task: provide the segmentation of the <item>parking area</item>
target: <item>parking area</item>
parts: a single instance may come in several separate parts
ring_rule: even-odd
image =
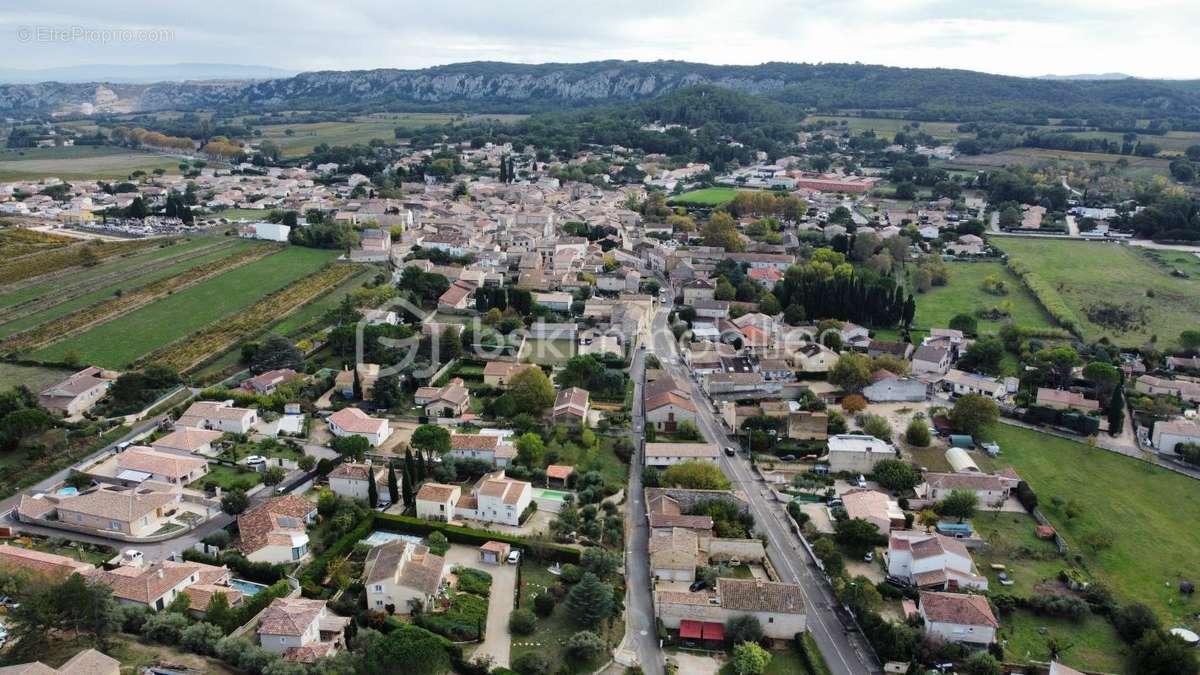
[[[497,565],[480,562],[478,547],[452,544],[445,557],[447,566],[459,565],[484,571],[492,575],[492,584],[488,605],[488,612],[485,630],[484,641],[477,646],[473,656],[478,657],[486,654],[492,657],[494,666],[508,668],[510,660],[511,636],[508,629],[509,618],[514,608],[517,566],[505,564]]]

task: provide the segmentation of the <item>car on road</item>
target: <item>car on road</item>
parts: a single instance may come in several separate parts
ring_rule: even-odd
[[[781,457],[781,460],[787,462],[792,462],[796,460],[796,456],[792,454],[788,454]]]
[[[873,562],[874,558],[874,552],[868,552],[863,556],[863,561],[868,563]]]
[[[725,455],[731,457],[735,456],[736,450],[731,446],[725,446],[724,451]]]

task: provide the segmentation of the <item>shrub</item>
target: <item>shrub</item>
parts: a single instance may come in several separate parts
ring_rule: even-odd
[[[1159,629],[1159,620],[1152,610],[1145,605],[1138,603],[1133,603],[1120,608],[1113,613],[1111,619],[1114,626],[1121,639],[1130,644],[1135,643],[1148,631]]]
[[[521,675],[549,675],[551,671],[551,662],[547,656],[539,652],[527,652],[519,656],[512,661],[512,669]]]
[[[223,630],[219,627],[207,622],[199,622],[183,629],[181,633],[180,644],[186,649],[194,653],[207,656],[214,655],[217,643],[225,636]]]
[[[188,625],[188,620],[186,616],[173,612],[159,612],[146,619],[142,627],[142,635],[152,641],[168,645],[174,645],[179,644],[183,631]]]
[[[1073,621],[1080,621],[1091,611],[1086,601],[1073,597],[1049,595],[1037,595],[1028,599],[1027,603],[1030,609],[1039,615],[1066,618]]]
[[[431,553],[438,556],[444,556],[449,548],[449,542],[444,534],[436,531],[431,533],[426,537],[425,542],[429,548]]]
[[[565,650],[568,659],[576,663],[587,662],[601,655],[605,650],[605,643],[597,634],[591,631],[579,631],[568,639]]]
[[[458,579],[458,584],[457,591],[472,593],[484,597],[489,597],[492,581],[492,577],[489,573],[476,569],[457,566],[454,571]]]
[[[507,543],[516,548],[527,549],[529,553],[541,558],[562,563],[579,563],[580,550],[571,547],[529,540],[518,536],[424,520],[413,517],[394,514],[377,513],[372,515],[374,527],[378,529],[424,535],[434,531],[442,532],[451,542],[474,546],[478,546],[491,541]]]
[[[537,624],[537,618],[533,611],[526,608],[522,608],[513,611],[510,616],[509,624],[509,628],[511,632],[517,635],[530,635],[535,632]]]
[[[572,585],[577,583],[582,579],[583,571],[579,566],[567,563],[569,564],[562,565],[560,572],[560,577],[564,583]]]
[[[550,616],[558,603],[554,596],[548,593],[540,593],[533,598],[534,610],[539,616],[546,617]]]
[[[927,424],[921,420],[914,419],[910,423],[906,430],[905,438],[908,443],[915,447],[927,447],[931,442],[931,435]]]

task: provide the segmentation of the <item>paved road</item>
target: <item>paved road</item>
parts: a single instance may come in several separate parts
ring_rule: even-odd
[[[757,528],[766,533],[769,541],[768,554],[782,580],[800,585],[806,600],[808,627],[833,675],[855,675],[881,672],[864,638],[856,632],[847,632],[834,609],[837,605],[831,589],[821,573],[802,550],[800,540],[787,524],[782,506],[772,498],[765,484],[756,480],[747,460],[741,455],[731,458],[721,453],[720,464],[723,471],[748,497]],[[654,319],[652,350],[681,385],[688,382],[698,411],[698,425],[706,438],[722,447],[736,445],[736,441],[728,436],[713,412],[710,402],[689,370],[681,362],[677,344],[667,326],[667,312],[664,308]]]
[[[635,444],[635,451],[630,463],[630,476],[628,485],[625,522],[626,542],[625,576],[626,580],[626,630],[621,649],[633,652],[645,675],[662,675],[664,671],[662,654],[658,644],[649,573],[648,545],[649,529],[643,495],[642,472],[644,429],[643,391],[645,366],[643,350],[640,346],[631,363],[630,374],[635,384],[632,417],[632,427]]]

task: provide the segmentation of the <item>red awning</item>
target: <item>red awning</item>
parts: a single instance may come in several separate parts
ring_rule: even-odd
[[[691,620],[682,620],[680,623],[679,634],[681,639],[702,639],[702,622]]]
[[[714,622],[704,622],[702,625],[702,635],[704,640],[720,641],[724,642],[724,628],[723,624]]]

